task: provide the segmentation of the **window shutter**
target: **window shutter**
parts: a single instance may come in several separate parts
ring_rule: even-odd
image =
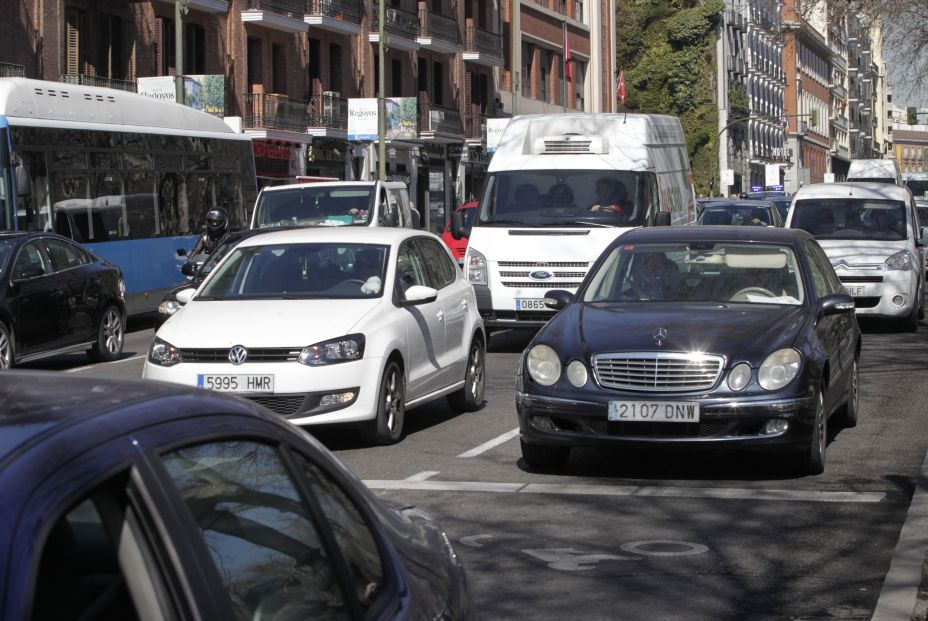
[[[78,28],[79,34],[78,39],[78,53],[79,73],[90,76],[97,75],[94,66],[89,62],[86,43],[91,40],[90,33],[90,23],[89,16],[81,10],[78,14]]]
[[[163,35],[164,23],[164,19],[156,16],[155,21],[154,42],[155,52],[154,50],[155,75],[160,76],[164,75]]]
[[[79,29],[79,12],[75,9],[66,9],[65,24],[65,38],[66,50],[65,67],[67,75],[74,75],[78,74],[80,65],[79,60],[80,36]]]

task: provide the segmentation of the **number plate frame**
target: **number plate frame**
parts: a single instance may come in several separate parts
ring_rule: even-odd
[[[197,374],[196,387],[222,392],[250,394],[250,393],[274,393],[274,374]]]
[[[688,401],[610,401],[608,405],[608,420],[616,422],[649,422],[672,423],[700,423],[700,406],[698,402]]]
[[[515,311],[535,311],[539,310],[544,311],[548,311],[553,310],[544,305],[544,298],[515,298]]]

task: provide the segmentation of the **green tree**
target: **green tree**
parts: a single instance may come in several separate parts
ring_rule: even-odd
[[[916,125],[918,116],[916,107],[907,107],[907,121],[909,125]]]

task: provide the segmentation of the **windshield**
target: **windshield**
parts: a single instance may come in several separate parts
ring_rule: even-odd
[[[552,226],[639,226],[645,224],[648,208],[648,179],[653,179],[653,175],[637,172],[609,170],[531,170],[498,172],[490,175],[486,183],[477,218],[479,225]]]
[[[389,246],[381,245],[336,243],[278,244],[235,248],[225,262],[208,278],[196,300],[350,298],[368,298],[381,297]]]
[[[599,266],[583,295],[583,302],[603,303],[655,301],[660,302],[701,302],[717,304],[738,303],[759,304],[800,305],[804,297],[802,282],[793,250],[788,246],[710,242],[698,244],[621,245],[614,248]]]
[[[917,180],[913,179],[907,179],[905,184],[912,192],[915,197],[928,197],[928,179],[921,179]]]
[[[259,197],[256,207],[255,228],[286,226],[339,226],[350,225],[367,226],[373,202],[373,186],[315,186],[311,184],[297,187],[263,192]]]
[[[849,239],[901,240],[906,238],[906,228],[905,203],[901,201],[844,198],[798,200],[795,204],[791,224],[792,228],[801,228],[820,239]]]
[[[698,219],[698,224],[707,225],[742,225],[769,226],[773,225],[767,206],[735,205],[728,205],[710,204],[704,208]]]

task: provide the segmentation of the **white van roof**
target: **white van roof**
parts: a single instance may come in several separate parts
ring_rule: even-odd
[[[610,113],[558,113],[515,116],[508,124],[490,163],[488,171],[520,169],[595,169],[612,168],[623,170],[648,170],[652,165],[647,152],[648,148],[674,146],[685,147],[686,143],[681,123],[677,117],[666,115]]]
[[[852,181],[856,180],[867,181],[878,179],[885,179],[890,180],[898,185],[902,185],[902,179],[899,166],[895,159],[855,159],[850,162],[847,180]]]
[[[802,187],[794,196],[794,202],[806,199],[839,198],[852,198],[876,200],[898,200],[907,202],[911,197],[911,193],[907,188],[891,184],[875,182],[844,182],[840,183],[818,183]]]

